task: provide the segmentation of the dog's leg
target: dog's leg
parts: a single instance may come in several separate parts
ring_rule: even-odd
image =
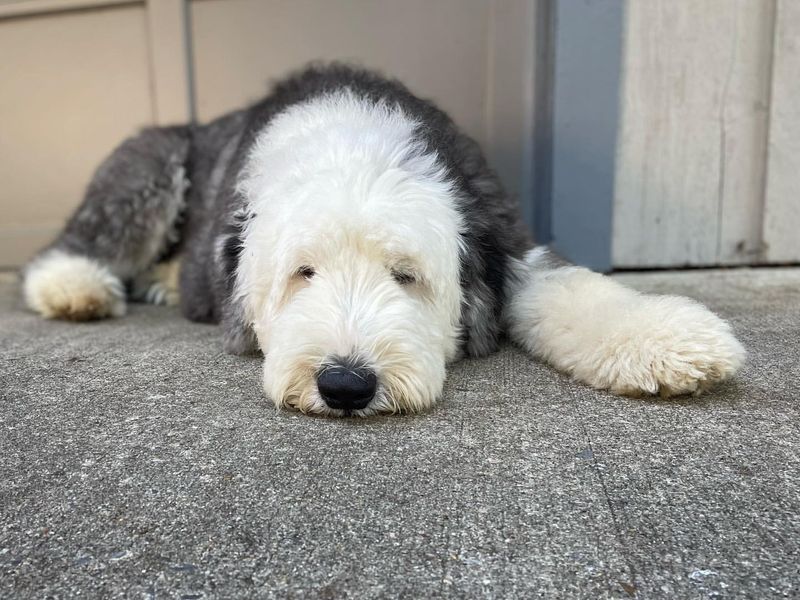
[[[128,296],[132,301],[165,306],[177,306],[180,301],[179,281],[180,259],[176,258],[171,260],[155,264],[151,268],[135,277],[130,284]]]
[[[627,395],[659,394],[665,397],[690,393],[696,394],[735,373],[744,361],[745,351],[733,334],[729,325],[702,305],[686,297],[646,295],[624,287],[612,279],[579,267],[558,265],[543,248],[536,248],[515,265],[515,277],[508,290],[509,296],[505,317],[509,334],[513,340],[537,357],[593,387]]]
[[[125,312],[124,284],[150,269],[178,238],[178,228],[187,185],[185,170],[190,144],[188,128],[152,128],[122,143],[101,165],[95,173],[83,201],[55,242],[30,262],[23,270],[23,291],[28,306],[45,317],[75,320],[84,320],[120,316]]]

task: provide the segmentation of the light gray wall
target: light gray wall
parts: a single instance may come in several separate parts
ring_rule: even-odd
[[[628,0],[627,4],[620,103],[621,109],[613,227],[613,263],[615,267],[663,267],[764,264],[800,261],[800,18],[799,0]]]

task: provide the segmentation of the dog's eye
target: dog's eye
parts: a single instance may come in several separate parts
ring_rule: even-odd
[[[296,273],[298,276],[308,280],[312,279],[316,273],[315,269],[313,267],[306,265],[302,265],[304,266],[299,267]]]
[[[416,282],[416,278],[413,273],[407,271],[396,269],[391,269],[391,274],[397,283],[401,285],[408,285],[412,284]]]

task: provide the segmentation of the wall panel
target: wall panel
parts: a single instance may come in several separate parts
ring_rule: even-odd
[[[778,0],[776,16],[776,29],[767,171],[767,181],[764,220],[764,237],[765,259],[770,262],[800,262],[800,3],[795,0]]]
[[[490,4],[487,0],[405,0],[353,0],[346,2],[330,2],[326,0],[195,0],[191,5],[197,111],[202,121],[261,98],[266,91],[268,82],[312,60],[321,58],[357,61],[366,66],[380,68],[406,82],[416,93],[436,99],[468,131],[482,141],[486,139],[485,95],[487,80],[487,40]]]
[[[126,136],[153,120],[150,88],[148,46],[145,11],[143,4],[0,19],[0,106],[0,180],[3,184],[0,200],[0,266],[18,265],[52,238],[79,201],[91,174],[101,159]]]
[[[746,264],[760,259],[762,219],[774,7],[773,0],[694,0],[690,2],[650,0],[627,2],[627,7],[620,128],[614,205],[613,262],[616,267]]]

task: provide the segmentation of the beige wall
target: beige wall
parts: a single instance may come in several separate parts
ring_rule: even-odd
[[[316,58],[350,60],[381,69],[402,79],[417,93],[435,100],[502,161],[502,172],[511,191],[517,194],[523,178],[522,162],[532,139],[532,66],[530,62],[535,0],[199,0],[122,1],[118,0],[20,0],[0,5],[0,55],[14,59],[0,61],[0,120],[0,175],[7,184],[0,198],[0,266],[17,266],[53,237],[78,202],[96,164],[121,140],[145,124],[187,121],[194,105],[197,118],[203,122],[257,99],[266,93],[268,82]]]
[[[191,3],[192,32],[198,117],[203,121],[263,96],[268,81],[285,73],[286,69],[321,57],[358,61],[366,66],[379,68],[400,78],[418,93],[437,98],[456,120],[472,134],[481,138],[485,137],[485,93],[487,74],[488,3],[483,0],[351,0],[344,2],[317,0],[204,0]]]
[[[53,237],[78,202],[96,164],[123,138],[146,124],[187,121],[193,113],[202,121],[260,98],[270,81],[314,58],[354,60],[401,77],[418,94],[433,98],[482,143],[512,194],[529,198],[532,187],[530,161],[537,113],[535,81],[535,26],[546,0],[17,0],[0,2],[0,174],[5,186],[0,194],[0,266],[17,266]],[[628,1],[627,7],[614,216],[613,261],[617,267],[741,264],[800,261],[800,103],[800,3],[793,0]]]
[[[98,161],[124,137],[137,128],[153,121],[145,11],[143,5],[126,5],[112,8],[0,19],[0,137],[0,181],[4,182],[0,196],[0,265],[16,265],[51,239],[80,198],[84,187]]]

